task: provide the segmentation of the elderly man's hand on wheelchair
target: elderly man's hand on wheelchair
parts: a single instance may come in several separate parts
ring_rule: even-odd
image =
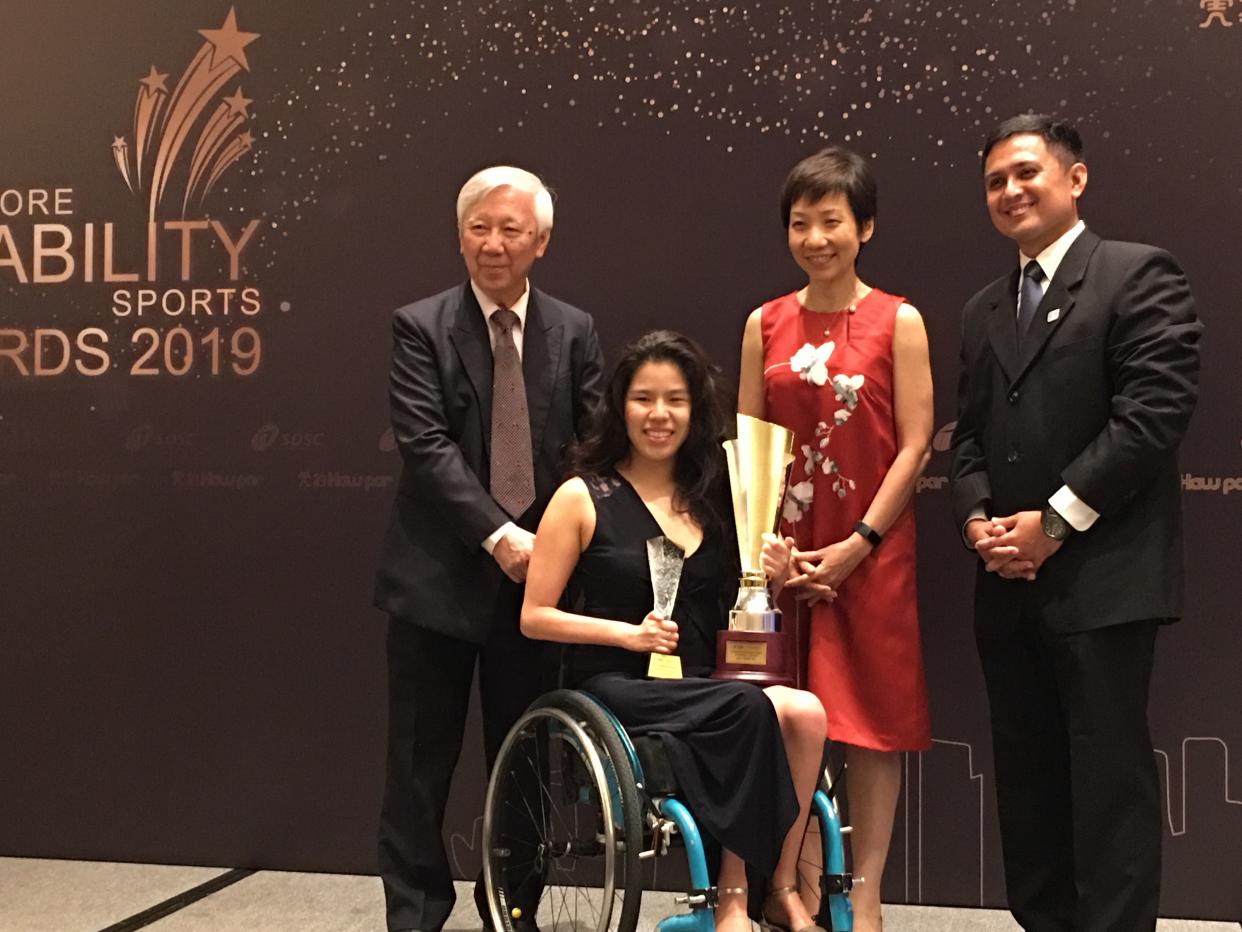
[[[626,625],[627,639],[624,646],[633,652],[670,654],[676,650],[678,639],[678,626],[674,621],[662,618],[653,611],[648,614],[639,625]]]

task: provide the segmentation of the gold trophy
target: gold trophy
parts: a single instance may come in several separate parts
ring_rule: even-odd
[[[738,439],[724,442],[727,459],[742,573],[736,603],[730,612],[728,630],[717,633],[717,662],[713,678],[743,680],[762,685],[795,685],[795,661],[792,640],[781,629],[781,613],[772,600],[760,562],[764,534],[777,530],[789,468],[793,461],[794,434],[784,427],[744,415],[737,415]]]

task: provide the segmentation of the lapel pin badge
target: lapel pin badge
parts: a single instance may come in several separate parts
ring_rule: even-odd
[[[1061,312],[1060,308],[1055,308],[1047,313],[1046,321],[1049,323],[1056,321],[1059,317]]]

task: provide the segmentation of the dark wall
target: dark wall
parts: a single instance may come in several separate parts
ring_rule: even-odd
[[[932,342],[938,428],[952,422],[959,309],[969,295],[1008,267],[1014,251],[988,224],[977,167],[981,136],[999,117],[1028,108],[1059,110],[1080,122],[1092,175],[1082,212],[1098,233],[1162,244],[1186,265],[1207,326],[1200,409],[1183,449],[1189,594],[1185,622],[1162,633],[1151,715],[1167,789],[1165,913],[1223,918],[1242,915],[1242,787],[1228,765],[1242,750],[1238,552],[1242,494],[1236,217],[1242,204],[1237,68],[1242,42],[1238,8],[1213,21],[1192,1],[1003,5],[983,1],[672,5],[646,2],[240,4],[234,24],[259,38],[229,38],[226,2],[131,2],[121,5],[54,2],[6,10],[0,57],[0,550],[0,854],[369,872],[383,770],[383,618],[369,607],[371,576],[399,462],[385,429],[390,310],[464,278],[451,215],[456,189],[474,168],[505,160],[539,171],[559,192],[556,230],[537,284],[594,312],[607,352],[651,326],[676,326],[700,340],[735,374],[741,326],[751,307],[800,283],[779,224],[776,193],[786,168],[817,145],[842,141],[873,157],[882,207],[861,274],[923,310]],[[921,607],[937,743],[928,754],[909,756],[885,894],[891,901],[996,905],[1003,900],[986,713],[970,628],[971,562],[955,543],[939,451],[919,494]],[[470,745],[451,814],[454,852],[463,871],[473,871],[482,764]],[[201,90],[203,101],[152,208],[153,151],[173,138],[171,113]],[[163,223],[218,220],[232,244],[256,220],[235,274],[215,231]],[[135,125],[156,102],[159,74],[168,74],[140,177]],[[198,312],[129,311],[145,288],[173,311],[200,298]],[[139,281],[106,281],[103,251],[110,222],[114,270]],[[147,281],[148,219],[155,218],[156,275]]]

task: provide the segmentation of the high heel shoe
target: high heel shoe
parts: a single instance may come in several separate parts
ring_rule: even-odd
[[[787,924],[783,925],[772,920],[769,915],[769,909],[777,895],[781,894],[790,893],[797,895],[797,888],[793,886],[784,886],[771,889],[765,898],[762,910],[761,928],[768,932],[792,932]],[[813,922],[801,928],[795,932],[828,932],[824,928]]]

